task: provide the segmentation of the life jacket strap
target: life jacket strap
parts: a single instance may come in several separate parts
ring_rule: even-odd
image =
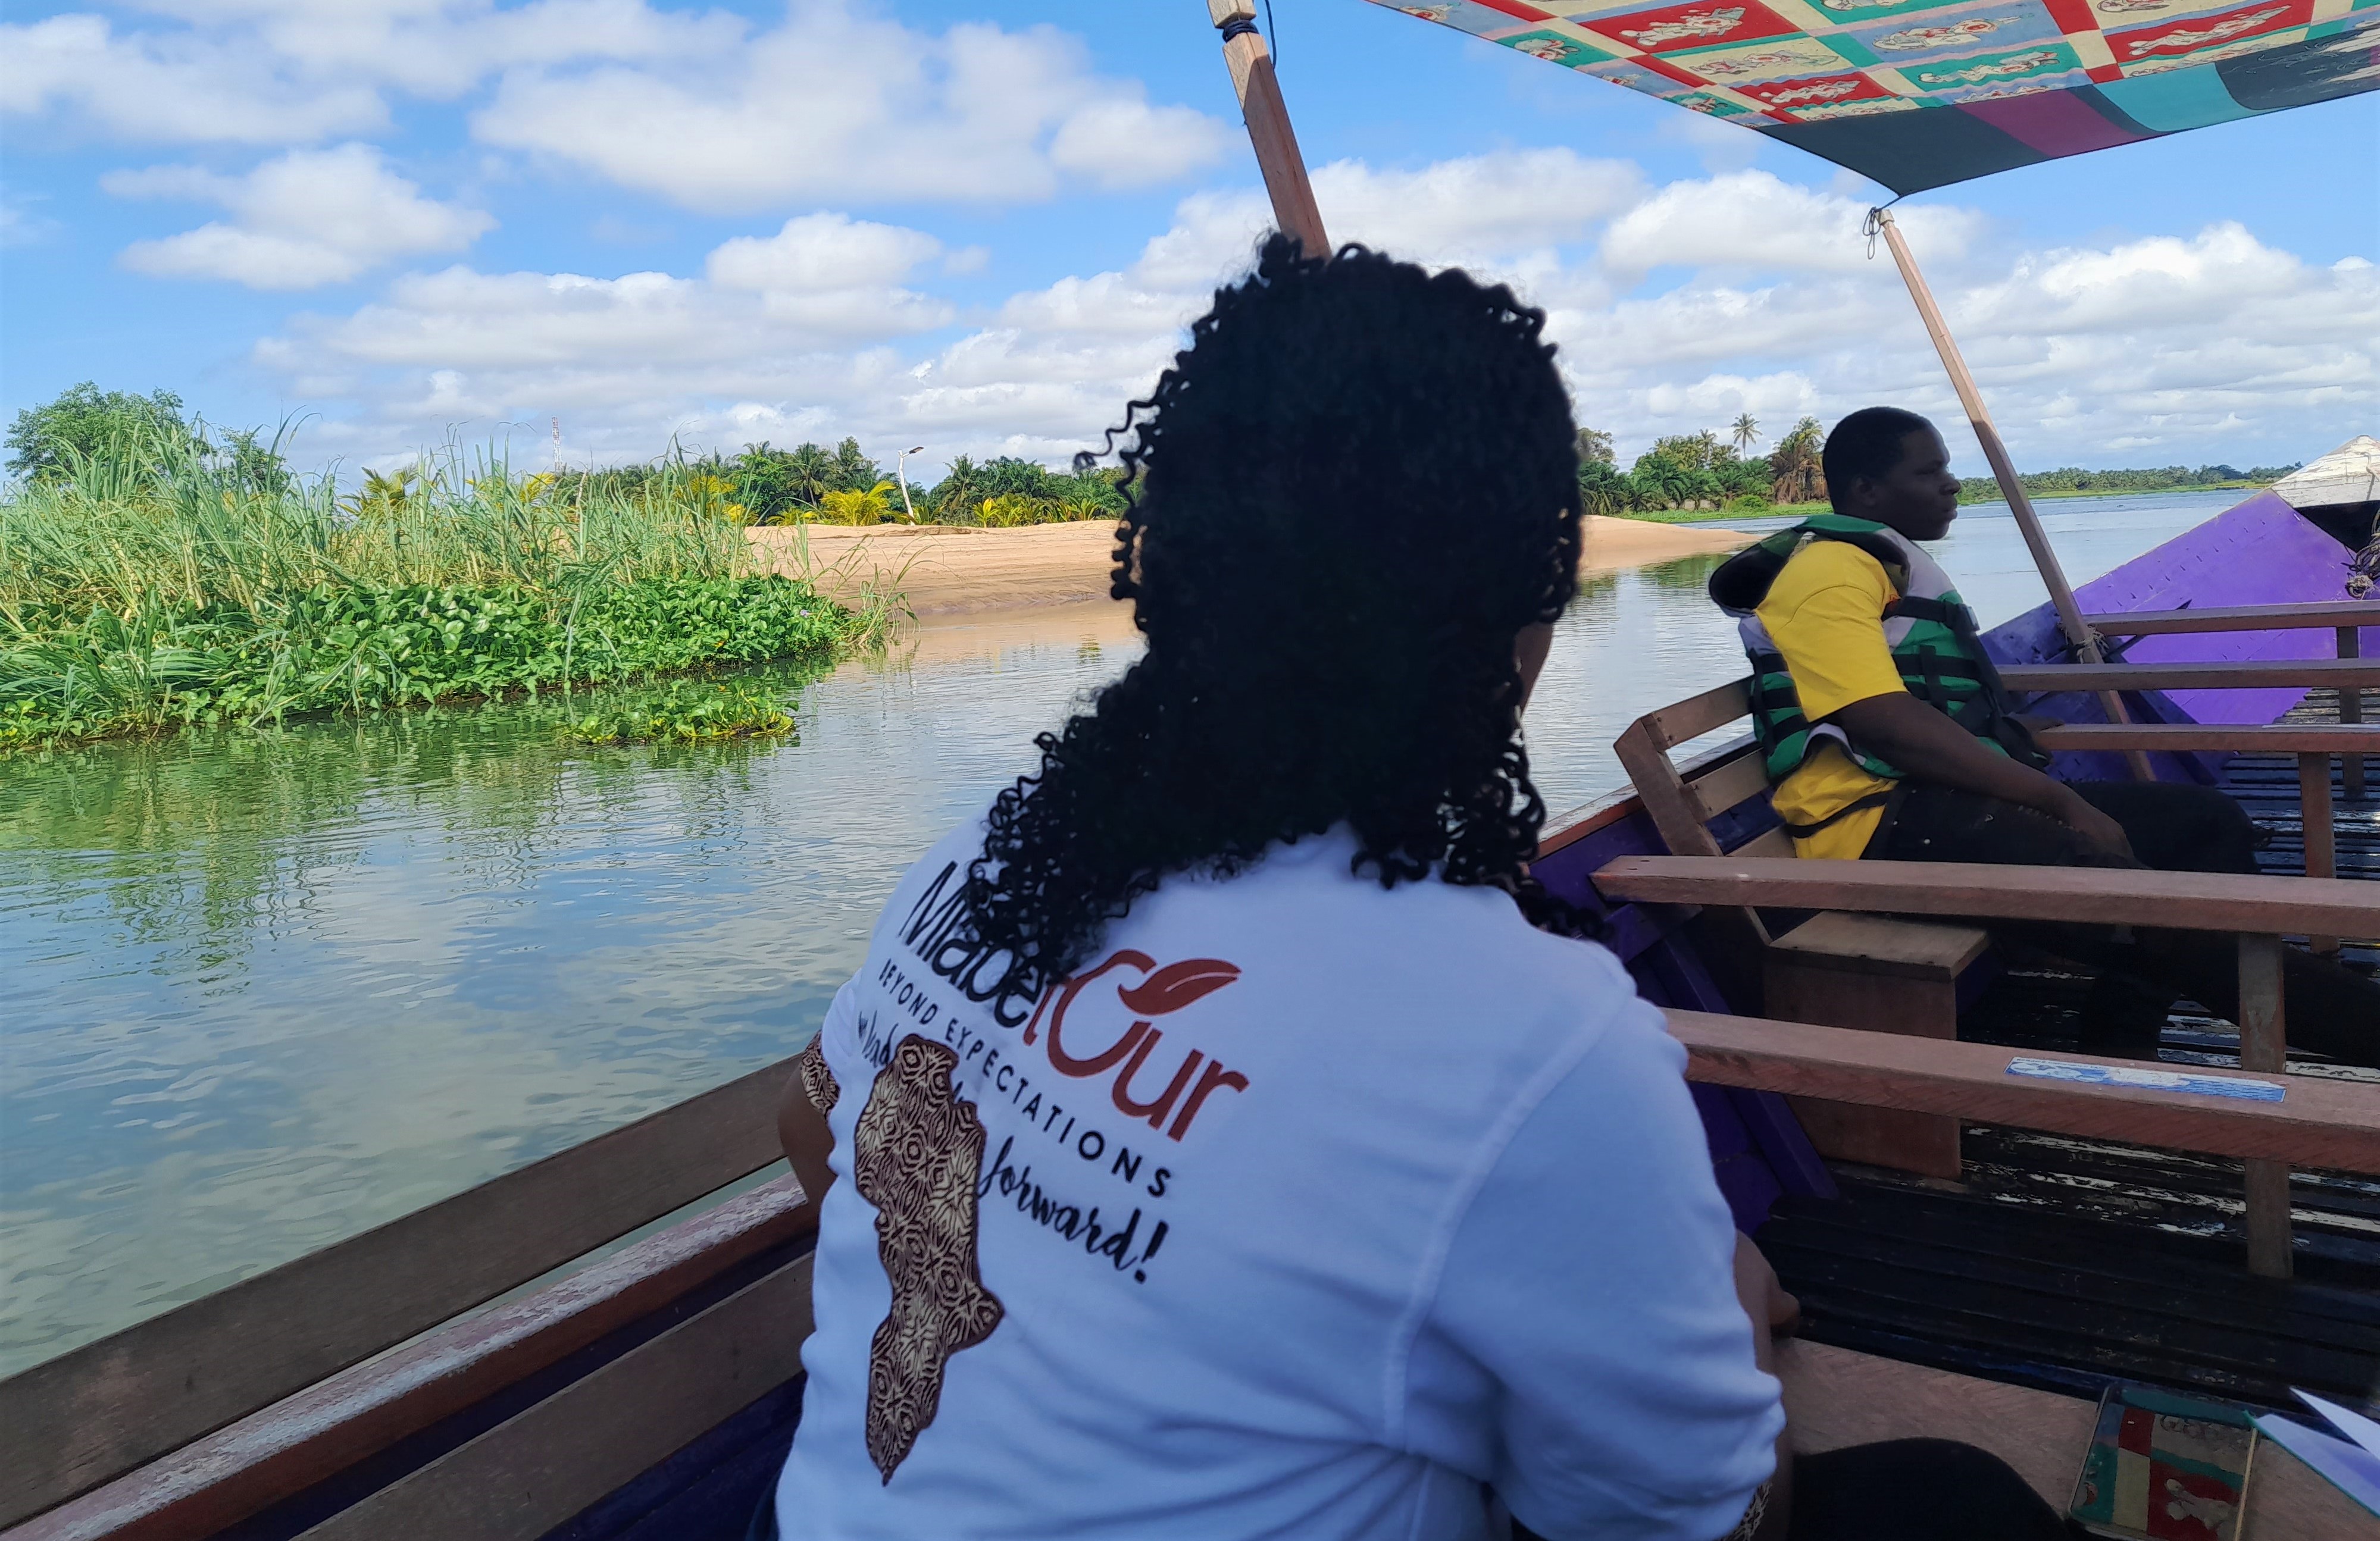
[[[1898,795],[1899,787],[1876,792],[1856,799],[1822,819],[1808,824],[1779,819],[1782,825],[1794,839],[1806,839],[1855,813],[1873,807],[1885,807]]]

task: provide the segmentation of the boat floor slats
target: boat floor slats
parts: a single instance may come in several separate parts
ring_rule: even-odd
[[[2277,874],[2302,874],[2304,847],[2297,758],[2289,755],[2255,754],[2237,756],[2227,764],[2218,783],[2266,833],[2268,843],[2259,855],[2262,870]],[[2380,880],[2380,757],[2366,757],[2365,795],[2352,801],[2346,799],[2343,758],[2334,756],[2331,766],[2334,833],[2338,876]],[[2338,722],[2338,691],[2325,688],[2310,692],[2305,701],[2280,719],[2286,722],[2324,723]]]
[[[2180,1266],[2169,1255],[2154,1258],[2154,1267],[2107,1267],[2107,1248],[2080,1249],[2068,1238],[2056,1247],[2027,1248],[2022,1238],[2004,1239],[1998,1246],[1978,1246],[1977,1226],[1962,1226],[1956,1236],[1917,1226],[1894,1231],[1838,1217],[1812,1216],[1792,1228],[1791,1245],[1824,1248],[1827,1256],[1887,1263],[1906,1256],[2008,1290],[2041,1292],[2056,1301],[2168,1315],[2213,1325],[2227,1322],[2287,1338],[2359,1345],[2360,1351],[2380,1356],[2380,1317],[2348,1291],[2255,1280],[2243,1291],[2232,1277],[2240,1272],[2236,1256],[2213,1265]]]
[[[1841,1200],[1786,1199],[1758,1237],[1786,1287],[1803,1299],[1807,1334],[1815,1340],[2051,1389],[2087,1390],[2111,1377],[2144,1380],[2266,1405],[2283,1405],[2295,1384],[2361,1401],[2380,1382],[2380,1296],[2369,1288],[2377,1268],[2350,1266],[2322,1270],[2337,1278],[2265,1280],[2246,1274],[2240,1247],[2141,1228],[2098,1225],[2071,1216],[1997,1209],[1986,1195],[1895,1189],[1843,1169]]]
[[[2372,1357],[2312,1348],[2255,1362],[2175,1352],[2175,1329],[2187,1324],[2143,1323],[2136,1335],[2110,1331],[2103,1322],[2079,1323],[2069,1330],[2047,1329],[2037,1323],[1996,1317],[1987,1300],[1962,1315],[1863,1292],[1835,1295],[1814,1292],[1815,1303],[1805,1304],[1805,1336],[1840,1347],[1860,1348],[1866,1333],[1925,1339],[1933,1344],[1931,1362],[1941,1367],[2054,1365],[2070,1375],[2079,1372],[2106,1379],[2147,1381],[2276,1410],[2289,1405],[2293,1386],[2352,1401],[2367,1395],[2378,1364]],[[1830,1318],[1837,1311],[1853,1319],[1855,1331],[1838,1333]]]
[[[2252,1279],[2244,1273],[2244,1234],[2235,1221],[2220,1229],[2163,1218],[2145,1208],[2108,1211],[2076,1202],[2030,1203],[1986,1184],[1990,1172],[1971,1171],[1968,1184],[1943,1184],[1866,1169],[1852,1169],[1863,1175],[1838,1180],[1857,1183],[1860,1200],[1839,1210],[1840,1220],[1897,1236],[1924,1237],[1949,1245],[1964,1244],[2136,1280],[2145,1284],[2170,1278],[2172,1267],[2204,1267],[2235,1289],[2270,1288],[2270,1281]],[[2380,1258],[2364,1240],[2326,1234],[2308,1220],[2319,1218],[2294,1202],[2296,1277],[2289,1289],[2328,1288],[2336,1298],[2303,1300],[2298,1307],[2362,1323],[2380,1320]]]
[[[2246,1274],[2241,1243],[2162,1229],[2110,1226],[2084,1217],[2010,1207],[1983,1194],[1882,1190],[1847,1170],[1838,1174],[1846,1195],[1840,1202],[1797,1198],[1781,1203],[1777,1213],[1792,1217],[1791,1231],[1809,1245],[1823,1238],[1828,1246],[1852,1247],[1852,1232],[1940,1254],[1968,1252],[2026,1268],[2035,1280],[2061,1272],[2098,1280],[2113,1299],[2129,1290],[2137,1300],[2154,1301],[2176,1292],[2213,1292],[2275,1324],[2301,1317],[2332,1321],[2339,1331],[2380,1330],[2380,1295],[2372,1292],[2370,1266],[2301,1255],[2296,1277],[2284,1282]]]

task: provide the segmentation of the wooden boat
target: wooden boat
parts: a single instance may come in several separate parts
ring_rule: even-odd
[[[2361,723],[2362,691],[2380,685],[2380,608],[2350,586],[2374,563],[2374,500],[2331,478],[2301,508],[2267,491],[1988,637],[2012,684],[2060,719],[2058,774],[2118,775],[2142,756],[2155,774],[2222,786],[2275,834],[2256,878],[1793,861],[1742,741],[1678,764],[1671,752],[1742,715],[1741,686],[1648,714],[1621,744],[1637,786],[1551,824],[1536,868],[1549,887],[1607,916],[1612,945],[1685,1043],[1721,1189],[1805,1305],[1804,1336],[1783,1353],[1789,1406],[1803,1449],[1923,1433],[1985,1443],[2062,1502],[2102,1384],[2126,1378],[2277,1406],[2293,1385],[2363,1400],[2380,1377],[2380,1077],[2288,1060],[2276,952],[2287,936],[2380,964],[2380,807],[2362,768],[2380,729]],[[814,1214],[781,1164],[771,1114],[791,1060],[0,1381],[0,1522],[9,1541],[111,1537],[633,1539],[739,1537],[799,1418]],[[2072,1035],[2078,977],[2039,960],[1998,956],[1973,928],[1906,918],[2071,917],[2238,933],[2250,988],[2239,1031],[2184,1010],[2165,1025],[2162,1057],[2207,1083],[2283,1083],[2278,1101],[2009,1074],[2015,1058],[2090,1065]],[[1283,228],[1319,227],[1261,46],[1233,0],[1213,0]],[[2251,1518],[2260,1537],[2380,1535],[2380,1525],[2283,1456],[2261,1467]],[[2125,646],[2117,662],[2073,645],[2075,619]]]

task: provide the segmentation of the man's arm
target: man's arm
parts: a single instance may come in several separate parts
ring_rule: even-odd
[[[1947,716],[1904,691],[1857,700],[1840,708],[1825,720],[1841,727],[1863,751],[1885,760],[1914,780],[1949,786],[2029,807],[2070,827],[2095,844],[2128,856],[2132,854],[2121,826],[2062,783],[1994,751]]]

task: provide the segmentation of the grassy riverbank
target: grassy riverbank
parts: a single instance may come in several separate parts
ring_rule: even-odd
[[[635,490],[576,489],[455,461],[413,479],[376,479],[362,495],[341,500],[334,484],[260,486],[218,465],[158,445],[81,465],[0,498],[0,748],[162,732],[196,722],[261,723],[308,711],[351,710],[555,688],[775,660],[827,661],[883,636],[893,610],[874,591],[834,604],[804,578],[756,573],[743,537],[697,476],[657,476]]]

